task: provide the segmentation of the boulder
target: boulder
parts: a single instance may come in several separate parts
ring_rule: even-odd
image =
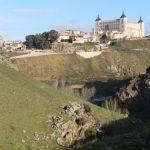
[[[80,141],[85,141],[90,138],[88,137],[92,137],[96,136],[97,132],[100,127],[100,123],[99,125],[96,119],[95,119],[91,113],[90,108],[89,106],[83,104],[75,103],[70,103],[62,107],[62,111],[58,114],[61,114],[61,118],[60,116],[53,116],[52,118],[52,122],[51,122],[54,129],[51,137],[54,139],[55,138],[58,144],[65,147],[70,147],[77,143],[82,142]],[[60,121],[61,120],[63,121]]]

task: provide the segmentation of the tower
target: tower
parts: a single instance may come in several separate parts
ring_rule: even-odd
[[[138,22],[140,26],[140,35],[138,36],[143,37],[144,37],[144,22],[141,16],[140,19]]]
[[[99,26],[100,21],[101,23],[101,18],[99,17],[99,13],[95,21],[94,34],[95,35],[97,35],[100,29]]]
[[[127,18],[123,10],[121,17],[120,18],[120,32],[124,32],[124,34],[127,30]]]

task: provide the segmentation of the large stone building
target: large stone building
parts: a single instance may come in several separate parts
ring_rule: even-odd
[[[119,19],[109,20],[101,20],[101,19],[98,14],[98,16],[96,20],[95,19],[94,35],[98,35],[108,31],[108,32],[112,32],[118,34],[122,35],[122,37],[133,38],[140,38],[144,37],[144,22],[140,16],[140,20],[137,22],[129,22],[128,19],[124,13],[124,11]]]

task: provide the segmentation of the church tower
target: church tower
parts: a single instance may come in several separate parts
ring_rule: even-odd
[[[144,37],[144,22],[141,16],[140,19],[138,22],[140,26],[140,37]]]
[[[99,31],[99,23],[101,22],[101,18],[99,17],[99,13],[95,21],[94,34],[95,35],[97,35]]]
[[[124,34],[127,30],[127,18],[123,10],[121,17],[120,18],[120,32],[124,32]]]

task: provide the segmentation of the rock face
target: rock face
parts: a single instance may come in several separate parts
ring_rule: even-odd
[[[89,52],[98,51],[101,49],[99,48],[95,47],[97,46],[90,47],[92,46],[85,46],[84,44],[82,45],[74,45],[71,43],[56,43],[52,44],[52,47],[51,47],[54,52],[59,53],[72,53],[84,51],[84,52],[88,52],[89,50]]]
[[[127,101],[128,100],[133,99],[138,95],[139,79],[137,78],[133,79],[132,79],[128,85],[120,89],[118,93],[116,95],[119,99],[120,100],[123,102]]]
[[[112,62],[112,63],[107,65],[106,68],[107,66],[107,70],[108,70],[113,73],[114,73],[119,77],[128,77],[133,76],[137,73],[130,67],[128,67],[118,62]]]
[[[129,83],[128,83],[118,91],[114,98],[115,99],[119,101],[122,106],[128,108],[129,112],[131,116],[134,115],[142,115],[146,117],[147,116],[148,118],[148,113],[150,113],[150,69],[149,67],[146,71],[146,74],[140,75],[139,76],[132,79],[131,79]]]
[[[80,105],[82,104],[74,103],[70,103],[70,104],[63,106],[62,105],[62,110],[59,114],[58,116],[53,116],[51,119],[51,124],[54,130],[52,134],[51,133],[51,138],[56,140],[59,145],[66,147],[70,147],[74,145],[75,144],[84,142],[89,139],[96,136],[96,135],[99,131],[100,125],[92,115],[91,112],[90,107],[86,104]]]

